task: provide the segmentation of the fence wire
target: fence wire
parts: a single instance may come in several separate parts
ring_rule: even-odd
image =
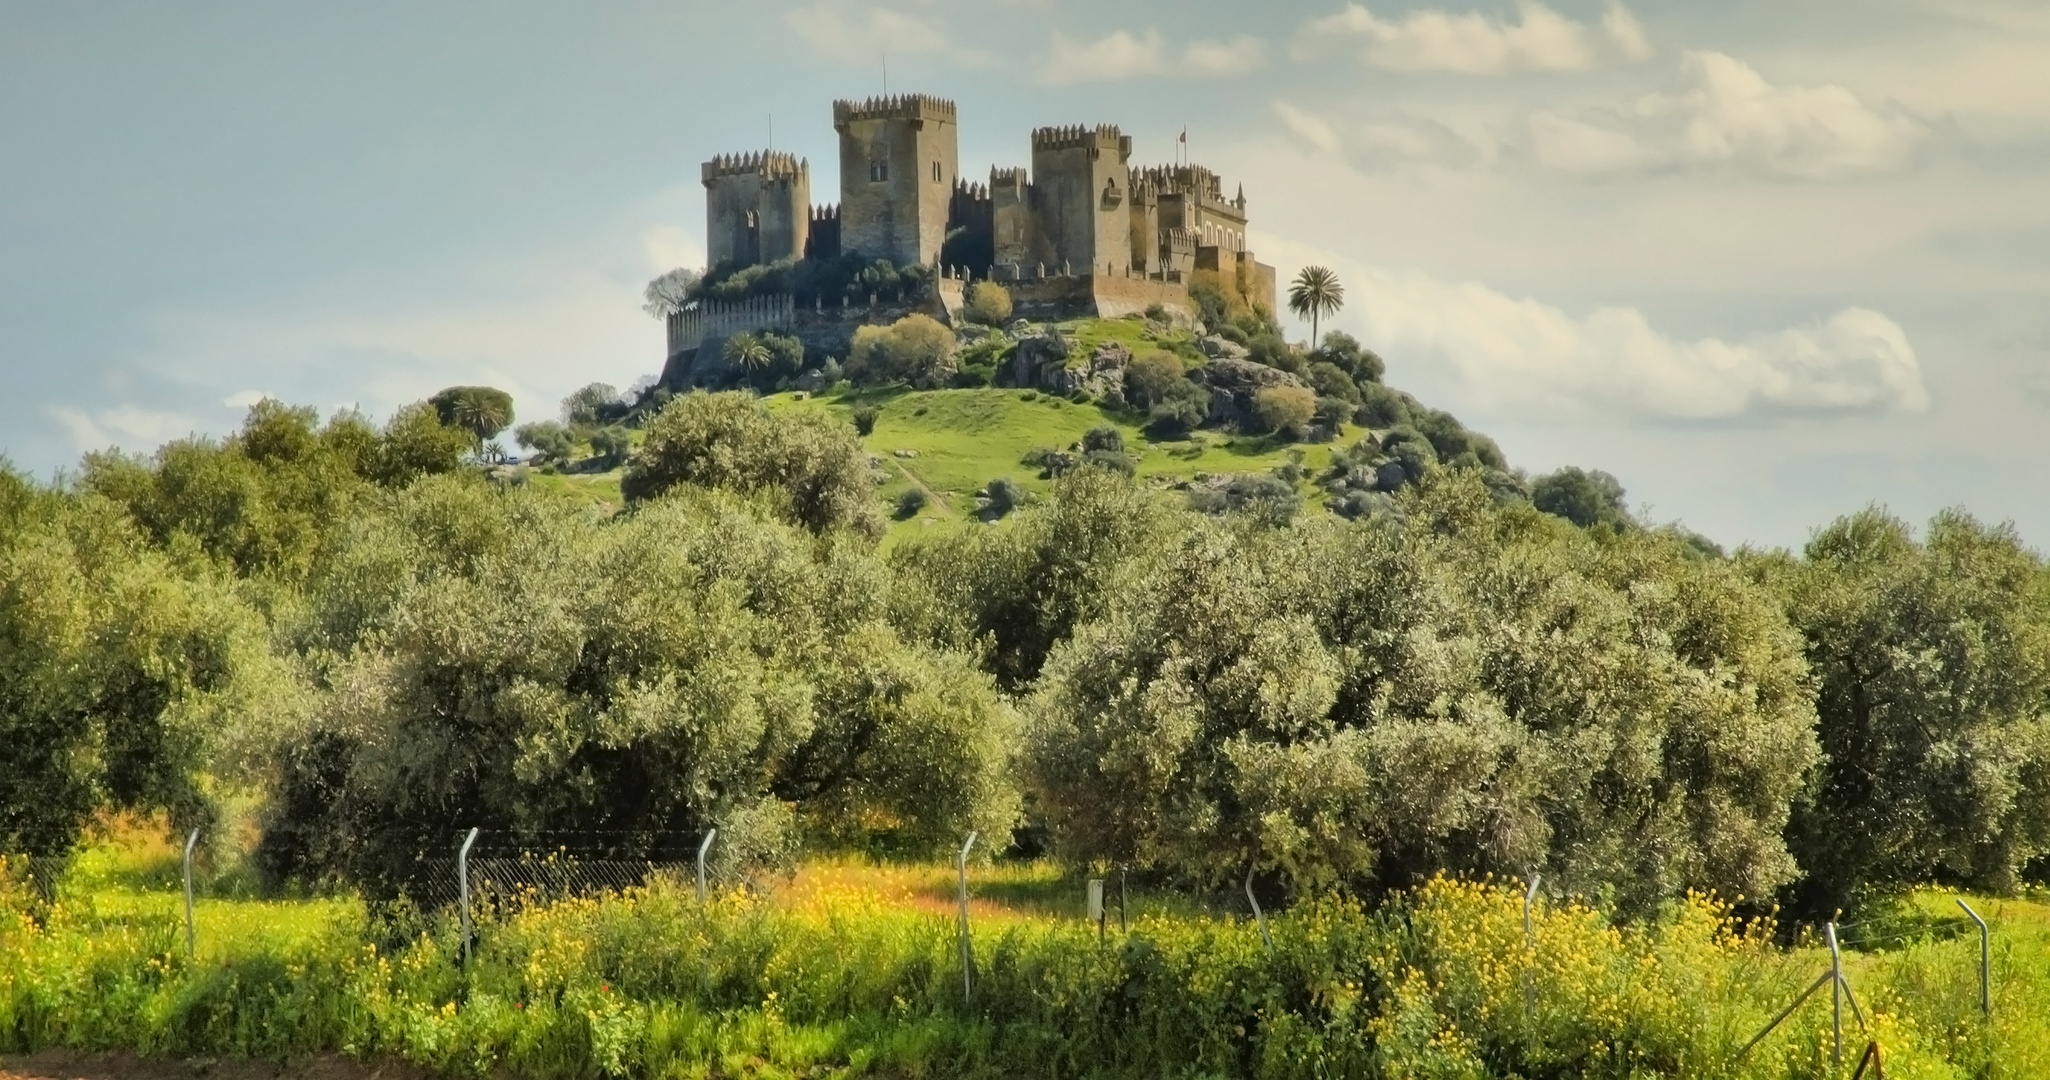
[[[68,867],[69,857],[65,855],[26,855],[18,853],[4,856],[4,871],[0,871],[9,885],[26,885],[43,904],[53,904],[57,900],[59,884]]]
[[[573,857],[556,854],[541,857],[472,857],[469,861],[469,883],[472,905],[477,908],[518,906],[626,892],[665,877],[681,882],[694,879],[695,868],[692,862]],[[421,907],[445,907],[460,902],[461,880],[457,858],[431,859],[407,885],[408,896]]]

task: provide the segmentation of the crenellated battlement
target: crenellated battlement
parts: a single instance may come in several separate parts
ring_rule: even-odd
[[[1243,188],[1233,192],[1212,169],[1193,163],[1136,167],[1132,157],[1134,139],[1114,123],[1040,126],[1029,131],[1029,166],[989,166],[986,179],[959,166],[959,109],[953,100],[914,93],[834,100],[831,109],[839,155],[831,179],[839,201],[812,204],[808,160],[768,149],[713,157],[701,167],[707,199],[707,265],[752,266],[795,257],[814,262],[851,257],[938,268],[938,282],[956,283],[990,275],[1021,282],[1087,281],[1089,288],[1048,285],[1046,304],[1091,309],[1126,304],[1151,289],[1179,290],[1199,269],[1262,267],[1246,253],[1247,217]],[[781,309],[705,306],[672,321],[672,344],[681,347],[738,324],[771,325],[790,316]],[[1132,296],[1105,301],[1107,283],[1134,283]],[[1273,307],[1270,267],[1258,294],[1265,307]]]
[[[854,121],[886,119],[933,120],[955,122],[957,118],[956,104],[951,100],[918,94],[866,98],[859,101],[841,99],[833,102],[833,116],[836,129]]]
[[[1098,125],[1091,127],[1080,125],[1038,127],[1031,132],[1031,146],[1034,151],[1076,149],[1110,150],[1130,153],[1131,139],[1123,135],[1117,125]]]
[[[737,154],[724,154],[716,156],[702,164],[702,179],[707,182],[726,176],[754,175],[769,178],[808,178],[809,172],[808,159],[800,159],[789,153],[764,150]]]

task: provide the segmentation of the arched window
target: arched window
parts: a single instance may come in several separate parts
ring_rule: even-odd
[[[886,158],[878,157],[871,160],[869,167],[869,178],[871,182],[887,182],[889,178],[889,164]]]
[[[932,182],[937,183],[942,182],[942,170],[940,162],[934,161],[932,164]]]

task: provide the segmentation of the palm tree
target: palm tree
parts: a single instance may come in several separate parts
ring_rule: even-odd
[[[444,425],[461,428],[471,435],[479,449],[512,423],[514,415],[512,398],[504,391],[490,386],[459,386],[446,388],[432,397],[430,403]]]
[[[1316,349],[1320,317],[1338,312],[1343,305],[1344,293],[1343,287],[1332,270],[1322,266],[1307,266],[1301,269],[1289,288],[1289,308],[1296,316],[1310,319],[1313,330],[1311,348]]]
[[[773,354],[764,341],[756,334],[743,332],[728,339],[724,348],[723,355],[727,362],[740,366],[750,378],[768,365],[773,358]]]

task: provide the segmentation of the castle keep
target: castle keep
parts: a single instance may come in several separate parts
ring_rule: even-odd
[[[1200,165],[1134,166],[1133,140],[1114,125],[1041,127],[1030,132],[1030,167],[992,167],[986,184],[959,175],[957,108],[953,101],[916,94],[833,103],[839,158],[839,202],[812,205],[808,161],[770,151],[716,157],[702,166],[707,205],[708,267],[737,268],[795,258],[827,260],[848,254],[936,268],[939,314],[952,315],[969,279],[1004,281],[1021,312],[1117,316],[1158,304],[1191,311],[1185,285],[1197,271],[1215,271],[1257,305],[1275,310],[1275,272],[1246,249],[1247,202],[1242,188],[1228,199],[1220,177]],[[695,348],[713,312],[672,319],[670,353]]]

